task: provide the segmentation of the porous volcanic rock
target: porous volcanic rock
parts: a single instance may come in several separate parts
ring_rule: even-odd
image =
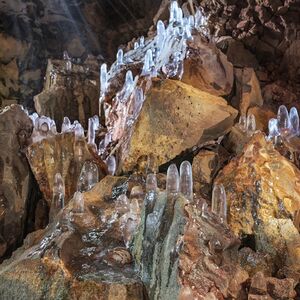
[[[30,137],[32,129],[32,122],[21,106],[17,105],[13,105],[0,110],[0,259],[7,250],[11,250],[22,242],[25,229],[25,225],[27,214],[27,198],[29,189],[30,181],[29,167],[23,152],[26,146],[27,140]]]
[[[124,163],[122,167],[124,171],[128,171],[132,170],[140,156],[148,156],[152,155],[158,165],[165,163],[174,158],[183,151],[201,143],[215,139],[223,135],[229,131],[237,115],[237,111],[227,104],[224,99],[207,93],[179,81],[171,80],[163,80],[165,81],[154,82],[152,87],[146,98],[140,115],[135,126],[130,143],[129,154],[126,153],[122,159]]]

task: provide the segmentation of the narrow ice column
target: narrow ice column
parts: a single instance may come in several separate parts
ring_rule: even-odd
[[[168,168],[167,172],[166,191],[168,196],[176,195],[179,191],[179,175],[178,170],[175,164],[171,164]]]
[[[193,184],[192,167],[190,163],[191,162],[185,161],[181,163],[180,168],[180,185],[179,190],[180,188],[180,193],[184,195],[187,200],[192,201],[193,199]]]
[[[61,209],[64,207],[65,191],[65,187],[64,180],[61,174],[62,173],[56,173],[54,179],[53,188],[53,192],[51,206],[49,214],[50,222],[52,222]]]
[[[99,173],[97,164],[91,161],[86,161],[83,166],[80,173],[78,180],[77,187],[77,191],[84,192],[89,191],[99,180]]]
[[[212,194],[212,212],[220,216],[221,220],[224,222],[226,222],[227,216],[227,202],[225,189],[223,185],[224,184],[214,184]]]

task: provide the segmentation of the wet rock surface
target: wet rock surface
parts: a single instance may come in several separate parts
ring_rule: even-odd
[[[70,203],[45,230],[35,232],[27,237],[22,248],[18,249],[10,260],[5,261],[1,267],[0,274],[0,294],[2,299],[38,299],[42,298],[53,299],[93,299],[99,295],[100,299],[144,299],[144,288],[133,267],[132,257],[125,244],[123,230],[127,232],[126,237],[130,240],[129,232],[126,228],[127,219],[125,206],[117,213],[116,208],[116,200],[119,195],[125,193],[130,185],[125,177],[106,177],[89,192],[84,194],[85,208],[83,213],[72,213],[74,202]],[[7,289],[8,284],[13,288]]]

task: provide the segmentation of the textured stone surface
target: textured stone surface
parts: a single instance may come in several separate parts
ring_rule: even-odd
[[[199,35],[195,35],[192,41],[188,42],[187,54],[187,58],[184,63],[184,73],[182,79],[183,82],[191,85],[196,88],[218,96],[230,94],[233,84],[233,67],[224,54],[213,45],[208,43]]]
[[[263,134],[257,133],[245,146],[241,155],[230,162],[218,175],[216,182],[223,184],[225,188],[229,206],[228,211],[228,221],[230,226],[234,233],[240,236],[253,236],[255,248],[258,251],[269,254],[272,258],[273,272],[282,272],[286,275],[298,279],[300,268],[300,258],[299,254],[300,244],[300,236],[298,231],[293,224],[292,217],[295,211],[299,210],[300,204],[300,172],[294,165],[272,148],[271,144],[266,142]]]
[[[14,105],[0,111],[0,259],[7,250],[11,251],[22,242],[25,226],[27,214],[27,199],[30,181],[29,168],[23,151],[27,141],[30,136],[32,128],[32,122],[20,106]]]
[[[152,155],[159,165],[169,161],[182,152],[200,143],[215,139],[229,131],[238,112],[227,104],[225,100],[221,98],[201,91],[179,81],[166,80],[155,83],[148,94],[134,130],[130,143],[129,153],[125,158],[123,170],[128,171],[134,167],[138,158],[143,155],[147,156]]]
[[[27,149],[26,154],[31,168],[42,192],[46,201],[50,204],[52,199],[52,195],[54,178],[56,173],[61,173],[64,179],[66,188],[65,195],[66,203],[72,197],[77,188],[78,177],[84,162],[88,160],[93,161],[98,165],[100,180],[106,173],[106,167],[100,158],[89,150],[85,140],[80,141],[83,152],[82,158],[76,157],[75,140],[75,135],[74,132],[71,133],[56,134],[54,137],[50,137],[39,142],[31,144]]]
[[[98,102],[99,94],[99,64],[95,58],[91,58],[86,60],[83,65],[72,64],[71,72],[66,70],[66,61],[53,60],[49,60],[46,75],[46,79],[43,91],[34,97],[35,107],[38,114],[48,116],[55,120],[58,125],[60,125],[64,117],[68,116],[71,121],[78,120],[86,129],[88,124],[88,118],[99,113],[99,108]]]
[[[126,193],[128,186],[126,178],[118,177],[106,177],[89,192],[84,194],[85,204],[85,211],[80,214],[70,214],[72,207],[72,201],[58,217],[55,222],[49,225],[46,229],[30,234],[24,242],[24,246],[16,251],[11,259],[4,262],[1,267],[0,274],[0,299],[25,299],[32,300],[44,298],[49,299],[101,299],[110,300],[121,299],[140,300],[144,299],[144,289],[133,268],[131,255],[125,247],[122,230],[122,214],[116,214],[114,201],[119,194]]]

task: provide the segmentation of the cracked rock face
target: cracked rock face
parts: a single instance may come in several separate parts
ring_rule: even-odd
[[[266,142],[263,134],[258,133],[246,144],[241,155],[233,160],[221,171],[216,180],[217,183],[222,183],[225,188],[229,206],[228,213],[228,223],[234,233],[241,237],[246,236],[253,236],[256,250],[270,255],[272,259],[273,273],[284,274],[288,277],[299,279],[300,263],[299,251],[300,243],[299,233],[292,220],[294,214],[300,207],[300,172],[294,165],[276,151],[271,144]]]
[[[0,111],[0,260],[6,251],[10,251],[22,242],[25,229],[25,225],[27,214],[27,204],[30,180],[29,169],[24,153],[22,153],[32,130],[32,122],[28,116],[21,107],[22,106],[14,105]]]
[[[158,166],[165,163],[177,156],[183,151],[188,149],[200,143],[215,139],[223,135],[230,129],[237,114],[237,111],[227,104],[223,98],[215,96],[192,87],[182,82],[173,80],[155,82],[147,96],[130,141],[129,152],[125,159],[123,166],[123,170],[127,171],[132,169],[135,165],[138,157],[145,155],[154,157]]]

